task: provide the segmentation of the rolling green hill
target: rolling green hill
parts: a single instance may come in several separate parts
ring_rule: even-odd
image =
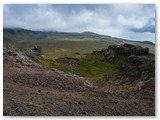
[[[143,41],[145,42],[131,41],[127,40],[118,38],[116,38],[104,35],[100,35],[95,33],[90,32],[76,33],[59,32],[45,31],[34,31],[22,29],[16,29],[4,28],[3,31],[3,40],[4,46],[5,46],[10,43],[15,45],[16,47],[21,48],[31,48],[35,45],[38,45],[42,47],[43,49],[43,54],[46,55],[52,56],[53,55],[57,56],[66,55],[77,53],[81,53],[81,54],[85,53],[89,53],[95,50],[99,50],[107,47],[110,45],[119,45],[125,43],[140,45],[144,47],[148,47],[150,48],[150,52],[153,53],[155,52],[155,45],[149,42]]]

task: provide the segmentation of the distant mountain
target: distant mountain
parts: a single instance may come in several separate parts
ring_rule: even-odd
[[[156,45],[152,42],[148,41],[135,41],[138,42],[148,44],[152,45]]]
[[[76,52],[83,53],[91,52],[92,51],[102,49],[107,47],[110,45],[119,45],[125,43],[133,44],[136,45],[140,45],[144,47],[148,47],[150,48],[150,52],[154,53],[154,44],[148,41],[138,42],[140,41],[130,41],[125,39],[117,38],[105,35],[101,35],[96,33],[90,32],[89,31],[80,33],[74,32],[67,32],[47,31],[38,31],[28,30],[21,28],[3,28],[3,40],[4,46],[8,44],[13,44],[17,47],[22,48],[30,48],[37,44],[43,47],[43,49],[44,53],[51,54],[71,54]]]

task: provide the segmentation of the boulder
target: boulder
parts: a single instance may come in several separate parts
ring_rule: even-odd
[[[37,60],[41,58],[42,52],[42,48],[39,46],[34,46],[34,48],[33,49],[29,49],[25,51],[24,50],[25,55],[33,59],[33,60]]]

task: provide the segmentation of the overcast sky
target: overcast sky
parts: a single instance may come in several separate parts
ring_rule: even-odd
[[[155,42],[155,5],[149,4],[97,4],[91,4],[87,5],[81,4],[76,5],[66,4],[53,4],[55,5],[49,4],[17,4],[19,5],[13,4],[4,4],[3,19],[3,27],[17,27],[26,29],[37,30],[53,30],[67,32],[80,32],[89,31],[110,36],[122,38],[133,40],[144,41],[150,41]]]

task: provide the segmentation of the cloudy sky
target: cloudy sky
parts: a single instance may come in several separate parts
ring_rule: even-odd
[[[89,31],[110,36],[122,38],[133,40],[144,41],[150,41],[155,42],[155,5],[151,4],[87,4],[79,4],[75,5],[71,4],[17,4],[19,5],[13,4],[5,4],[3,12],[3,27],[15,27],[34,30],[53,30],[65,32],[80,32]]]

